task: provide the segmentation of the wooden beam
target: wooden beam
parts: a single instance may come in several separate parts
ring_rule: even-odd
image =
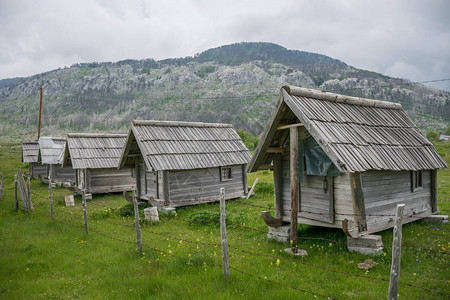
[[[277,127],[277,130],[281,130],[288,129],[294,127],[302,127],[305,125],[301,123],[296,123],[294,124],[279,124],[281,125]]]
[[[361,232],[367,230],[367,225],[365,209],[365,205],[363,189],[362,177],[361,173],[357,172],[358,173],[350,173],[350,180],[351,184],[352,196],[353,208],[355,216],[355,221],[358,225],[358,227]]]
[[[168,171],[164,171],[162,172],[163,178],[163,197],[165,207],[170,205],[170,201],[169,196],[170,198],[169,186]]]
[[[291,238],[293,252],[295,253],[298,246],[298,234],[297,227],[298,219],[299,197],[299,183],[298,162],[299,158],[298,139],[298,127],[290,127],[290,180],[291,202],[291,209],[290,240]]]
[[[278,147],[271,147],[267,149],[266,153],[282,153],[284,152],[284,148]]]
[[[274,158],[273,159],[273,167],[274,189],[274,202],[275,218],[279,219],[282,218],[283,214],[283,210],[282,187],[282,163],[281,154],[275,154]]]
[[[248,195],[248,185],[247,170],[247,166],[248,165],[244,164],[242,166],[242,176],[244,192],[244,195]]]
[[[273,169],[273,165],[271,164],[262,164],[264,165],[260,165],[258,168],[258,170],[264,170]]]

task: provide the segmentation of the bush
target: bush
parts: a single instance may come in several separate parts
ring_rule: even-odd
[[[190,224],[213,225],[220,225],[220,212],[200,211],[191,213],[188,217],[188,220]],[[246,216],[241,213],[239,213],[235,216],[230,215],[232,214],[227,213],[226,218],[226,224],[229,225],[244,224],[246,221]]]
[[[255,194],[273,194],[274,192],[274,186],[272,183],[258,182],[255,187],[254,190]]]
[[[134,205],[131,203],[127,203],[119,209],[119,215],[124,217],[127,216],[133,216],[134,214]],[[138,208],[140,212],[144,210],[145,208],[150,207],[151,207],[151,204],[147,202],[142,202],[138,204]]]
[[[100,219],[104,219],[109,217],[113,214],[114,210],[107,206],[103,209],[103,210],[95,212],[92,213],[93,218]]]
[[[440,138],[439,137],[438,133],[437,133],[433,131],[429,131],[426,136],[428,139],[428,140],[432,141],[436,141]]]

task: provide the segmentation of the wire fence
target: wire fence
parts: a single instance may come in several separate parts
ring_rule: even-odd
[[[246,255],[251,256],[264,257],[271,260],[277,260],[290,262],[314,269],[342,275],[383,282],[389,282],[389,278],[376,277],[351,273],[305,262],[298,258],[279,256],[243,249],[231,243],[229,248]],[[175,236],[175,234],[170,232],[159,232],[151,226],[144,226],[143,231],[146,238],[151,236],[152,244],[158,240],[153,237],[157,236],[163,240],[173,240],[197,247],[219,247],[220,243],[207,242],[180,237]],[[290,288],[290,289],[310,294],[316,297],[320,297],[332,299],[337,299],[334,297],[325,295],[306,290],[286,283],[277,281],[243,271],[232,263],[229,268],[247,277],[249,277],[273,284]],[[59,209],[58,212],[63,218],[56,216],[55,222],[79,228],[85,228],[82,224],[78,224],[72,217],[77,217],[82,218],[83,214],[79,206],[74,206],[67,209]],[[201,264],[217,267],[221,267],[223,265],[199,259],[188,258],[174,253],[170,250],[165,250],[160,247],[156,247],[147,243],[141,243],[145,248],[156,252],[163,253],[168,256],[188,261],[195,261]],[[98,229],[90,227],[90,232],[118,242],[129,244],[136,245],[136,241],[130,241]],[[125,223],[114,222],[105,218],[100,220],[100,225],[104,223],[129,231],[134,227],[134,223],[124,218]],[[327,238],[298,236],[300,239],[327,242],[343,245],[363,246],[342,241]],[[400,282],[401,286],[417,289],[441,296],[450,297],[450,295],[439,291],[419,286],[409,283]],[[239,224],[234,224],[230,227],[241,230],[267,234],[267,231],[261,229]],[[48,197],[31,190],[31,194],[37,205],[50,203]],[[107,203],[96,202],[92,200],[88,202],[88,207],[96,207],[98,212],[110,208]],[[403,245],[403,247],[413,248],[419,251],[427,251],[439,254],[447,255],[449,253],[433,250],[435,249],[424,249],[416,246],[408,245]],[[268,207],[245,203],[243,200],[232,202],[242,205],[258,208],[268,209]],[[192,224],[190,220],[174,217],[169,220],[186,224]],[[201,225],[218,225],[214,222],[202,222]],[[110,196],[123,198],[123,195],[109,194]],[[230,233],[235,234],[240,231],[235,230]],[[43,188],[41,192],[48,192]],[[287,236],[279,235],[284,238]]]

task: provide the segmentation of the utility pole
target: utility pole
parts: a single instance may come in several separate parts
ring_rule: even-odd
[[[38,132],[38,141],[40,137],[41,125],[41,120],[42,110],[43,94],[43,88],[41,85],[40,92],[40,104],[39,115]]]

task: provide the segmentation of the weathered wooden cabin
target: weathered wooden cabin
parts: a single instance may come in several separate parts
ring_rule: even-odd
[[[38,176],[46,176],[46,172],[47,170],[46,166],[39,163],[38,162],[39,144],[36,140],[35,142],[23,142],[22,145],[22,162],[24,163],[28,163],[30,177],[36,179],[40,177]]]
[[[408,115],[402,110],[402,106],[396,103],[352,97],[290,86],[284,86],[248,168],[250,172],[268,168],[273,169],[274,179],[275,217],[289,222],[291,218],[291,198],[298,198],[298,222],[318,226],[343,228],[346,233],[356,237],[379,231],[393,227],[396,205],[402,203],[406,205],[404,222],[410,222],[437,212],[436,179],[436,170],[447,167],[446,163],[439,155],[431,143],[424,137]]]
[[[75,171],[75,186],[79,189],[91,194],[98,193],[107,193],[129,191],[133,190],[136,185],[134,170],[130,167],[126,167],[118,169],[120,157],[127,138],[126,134],[81,133],[80,133],[69,133],[67,139],[65,149],[63,154],[62,167],[72,166]]]
[[[131,167],[135,170],[138,195],[140,199],[149,201],[153,205],[159,207],[168,206],[175,207],[215,201],[219,200],[219,189],[224,186],[227,199],[238,198],[248,193],[246,166],[252,156],[232,126],[228,124],[154,121],[133,121],[127,139],[120,162],[120,167]]]
[[[47,183],[51,177],[52,182],[59,184],[69,184],[75,181],[75,174],[73,168],[69,166],[63,168],[61,165],[62,159],[62,153],[63,153],[66,141],[65,138],[45,137],[40,137],[39,142],[38,162],[46,166],[46,176],[39,176],[43,182]]]

